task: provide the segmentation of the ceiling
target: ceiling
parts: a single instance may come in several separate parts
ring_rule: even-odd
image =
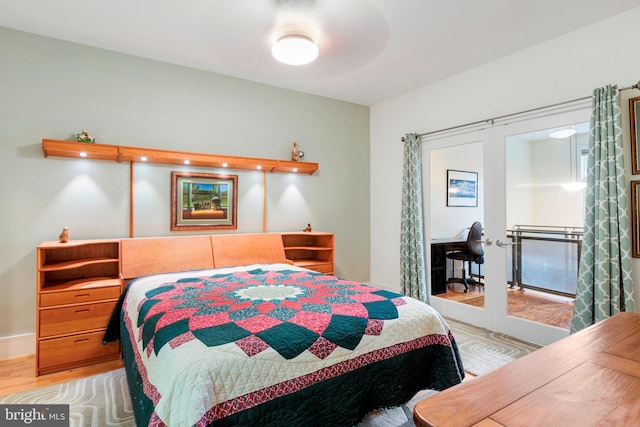
[[[0,0],[0,26],[147,58],[237,77],[275,86],[366,105],[386,100],[639,6],[639,0],[303,0]],[[277,38],[289,32],[304,33],[316,41],[321,55],[315,62],[302,66],[289,66],[278,63],[271,57],[270,46]]]

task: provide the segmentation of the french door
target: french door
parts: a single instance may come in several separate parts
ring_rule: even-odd
[[[588,126],[589,112],[583,105],[581,109],[514,119],[482,129],[423,139],[423,175],[424,185],[426,253],[430,254],[431,244],[445,238],[463,237],[467,228],[476,220],[482,222],[484,230],[483,238],[485,255],[482,270],[484,290],[476,293],[483,303],[467,304],[448,299],[433,293],[434,285],[428,273],[429,303],[445,316],[509,335],[530,342],[546,345],[568,335],[569,330],[533,320],[529,320],[510,313],[507,294],[513,291],[514,276],[520,278],[518,271],[514,271],[513,256],[520,253],[514,245],[513,226],[538,221],[546,226],[565,225],[577,226],[573,220],[558,220],[561,224],[552,224],[567,207],[560,205],[573,195],[563,195],[558,189],[556,199],[542,198],[540,188],[550,191],[560,187],[560,182],[578,180],[580,163],[576,144],[572,145],[567,141],[550,142],[546,145],[537,142],[536,137],[543,141],[551,130],[568,127]],[[477,206],[447,206],[447,174],[449,170],[477,172]],[[553,172],[559,175],[552,179],[549,173],[531,171],[551,163],[552,153],[545,149],[565,153],[567,171],[566,177],[560,176],[561,167],[554,167]],[[428,255],[427,261],[429,273],[435,262]],[[460,275],[451,269],[451,263],[447,263],[448,275]],[[513,189],[527,188],[527,192],[518,192]]]
[[[461,277],[462,271],[451,261],[446,259],[436,245],[452,240],[464,240],[470,226],[477,221],[482,222],[486,237],[487,228],[485,222],[487,207],[486,198],[485,151],[491,139],[491,129],[486,129],[427,140],[423,139],[422,145],[423,163],[423,182],[426,249],[427,259],[427,278],[430,304],[446,317],[489,329],[495,328],[495,315],[489,304],[489,295],[495,291],[488,285],[483,293],[473,290],[475,302],[472,306],[443,296],[443,283],[436,283],[452,276]],[[449,191],[449,178],[453,173],[476,178],[476,200],[463,206],[450,202]],[[492,279],[487,276],[487,262],[483,266],[484,283]],[[461,284],[454,284],[456,288],[460,294]],[[452,288],[447,286],[446,294],[452,293]],[[444,267],[445,273],[435,274]],[[484,248],[486,254],[488,246],[485,242]]]

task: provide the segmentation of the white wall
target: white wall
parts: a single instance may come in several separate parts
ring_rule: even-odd
[[[610,84],[625,86],[635,83],[640,79],[640,38],[636,35],[640,20],[640,7],[628,12],[531,48],[399,97],[371,106],[371,280],[399,290],[399,236],[402,165],[402,149],[401,136],[409,132],[427,132],[589,96],[595,88]],[[640,91],[625,91],[622,97],[622,117],[628,117],[627,98],[640,95]],[[636,295],[640,295],[640,260],[633,260]],[[625,123],[626,153],[629,154],[629,129]]]
[[[553,139],[548,137],[540,138],[540,132],[535,132],[532,140],[529,134],[508,137],[506,144],[507,224],[507,230],[517,225],[582,227],[583,223],[585,190],[579,191],[569,191],[562,188],[562,184],[580,181],[578,156],[582,146],[588,147],[588,133],[583,133],[576,136],[576,140],[568,139]],[[571,159],[571,155],[576,155],[576,159]]]
[[[470,226],[476,221],[484,222],[484,178],[482,158],[483,152],[481,143],[476,142],[452,147],[431,150],[429,154],[429,169],[431,186],[430,199],[425,205],[425,216],[430,217],[430,234],[432,238],[448,238],[455,237],[466,238]],[[459,207],[447,206],[447,169],[461,170],[478,173],[478,207]]]
[[[506,145],[506,157],[511,160],[506,163],[506,174],[507,178],[506,182],[507,186],[506,190],[507,200],[507,229],[512,228],[514,224],[535,224],[533,212],[534,207],[533,200],[534,200],[532,183],[533,181],[532,164],[532,143],[527,141],[524,141]]]
[[[566,140],[557,140],[549,139],[532,142],[533,184],[533,201],[533,225],[549,225],[573,227],[583,227],[583,211],[584,207],[583,200],[587,190],[577,191],[567,191],[560,186],[564,183],[571,183],[572,168],[569,163],[570,155],[570,142]],[[588,138],[588,134],[582,136]]]
[[[312,176],[267,173],[267,231],[301,230],[310,222],[315,230],[335,232],[335,272],[348,280],[369,280],[369,107],[266,86],[256,83],[0,28],[0,196],[0,229],[2,252],[0,259],[0,340],[35,332],[35,247],[43,241],[56,239],[63,226],[69,226],[71,239],[128,237],[129,164],[125,163],[42,157],[41,138],[70,139],[84,127],[101,143],[288,160],[293,140],[298,140],[308,162],[319,162],[319,171]],[[183,235],[196,233],[170,232],[170,172],[184,167],[138,164],[135,168],[135,236]],[[261,172],[238,172],[239,199],[237,232],[262,232],[262,211]],[[216,172],[210,169],[189,169]]]

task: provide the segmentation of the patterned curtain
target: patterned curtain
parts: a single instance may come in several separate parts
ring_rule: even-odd
[[[404,140],[403,181],[402,188],[401,221],[400,265],[401,281],[400,281],[402,292],[406,295],[428,303],[426,287],[424,244],[423,215],[420,136],[416,134],[406,134]]]
[[[624,174],[624,169],[619,91],[616,85],[594,90],[590,126],[586,203],[585,212],[584,237],[578,275],[578,279],[572,325],[572,333],[605,319],[622,311],[635,311],[634,302],[632,298],[633,286],[631,276],[631,264],[629,222]]]

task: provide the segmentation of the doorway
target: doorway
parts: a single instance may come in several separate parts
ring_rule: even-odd
[[[579,189],[584,178],[590,109],[584,109],[517,120],[449,137],[435,138],[423,144],[423,165],[425,185],[427,254],[433,243],[444,238],[464,238],[468,227],[476,220],[483,222],[485,258],[480,271],[485,286],[470,288],[466,293],[456,285],[447,288],[446,294],[435,294],[429,276],[430,303],[445,316],[503,333],[544,346],[569,334],[567,324],[560,325],[524,313],[523,308],[535,308],[538,312],[547,307],[536,306],[531,300],[548,301],[569,307],[563,315],[571,317],[577,274],[584,206],[584,190],[568,190],[572,186]],[[478,171],[478,205],[473,207],[452,207],[445,204],[447,169]],[[570,127],[577,132],[572,136],[559,139],[549,138],[550,132]],[[448,275],[461,275],[461,267],[447,263]],[[457,299],[447,298],[456,292],[465,295]]]

